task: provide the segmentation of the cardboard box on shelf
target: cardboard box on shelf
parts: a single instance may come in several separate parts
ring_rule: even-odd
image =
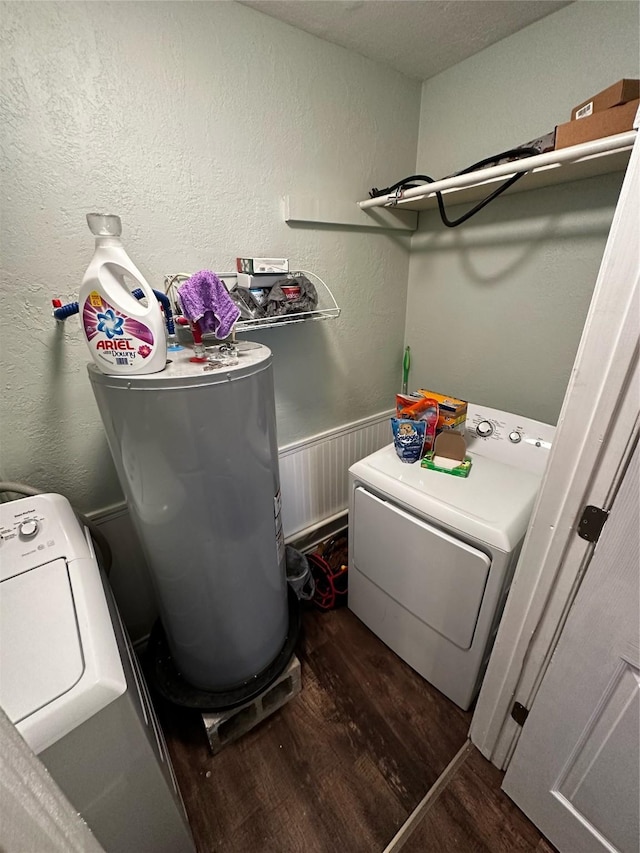
[[[238,273],[244,273],[254,275],[285,273],[289,272],[289,263],[288,259],[282,258],[236,258],[236,267]]]
[[[623,79],[581,103],[572,110],[571,120],[582,119],[591,115],[640,98],[640,79]]]
[[[282,274],[262,275],[253,275],[245,273],[237,273],[237,287],[245,288],[249,290],[257,288],[269,288],[278,282],[283,280],[287,276]]]
[[[568,122],[557,126],[556,131],[556,150],[631,130],[638,107],[640,103],[640,98],[620,106],[616,106],[581,119]]]

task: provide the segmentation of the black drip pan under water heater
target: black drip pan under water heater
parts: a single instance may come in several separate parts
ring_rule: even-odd
[[[285,670],[294,654],[301,628],[300,604],[294,592],[289,587],[288,596],[289,628],[282,648],[274,660],[264,669],[233,689],[217,691],[209,691],[198,689],[187,682],[181,675],[171,654],[161,622],[157,620],[151,632],[147,649],[145,672],[151,684],[163,698],[176,705],[206,712],[222,711],[231,709],[251,701],[265,691]]]

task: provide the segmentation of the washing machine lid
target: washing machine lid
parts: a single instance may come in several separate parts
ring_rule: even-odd
[[[40,566],[16,573],[0,583],[0,704],[35,753],[41,752],[105,707],[126,690],[126,681],[98,568],[93,558],[68,561],[58,557]]]
[[[524,536],[541,480],[539,475],[478,455],[472,455],[473,464],[468,478],[461,478],[420,467],[419,463],[411,464],[403,463],[398,459],[394,446],[389,445],[353,465],[349,470],[353,480],[371,488],[383,498],[388,497],[399,504],[447,527],[506,552],[511,552]]]
[[[4,581],[0,588],[0,628],[2,641],[0,645],[0,692],[1,704],[12,722],[16,724],[68,691],[80,680],[84,669],[84,665],[72,594],[65,560],[58,559]],[[37,620],[29,619],[29,612],[37,609]]]

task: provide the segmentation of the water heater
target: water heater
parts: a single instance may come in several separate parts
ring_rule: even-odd
[[[237,364],[216,369],[210,364],[192,363],[190,349],[170,353],[171,361],[161,373],[112,377],[89,365],[89,374],[119,479],[150,567],[169,648],[180,673],[189,684],[204,691],[232,690],[270,665],[284,645],[288,629],[286,570],[280,507],[279,479],[271,353],[264,345],[242,343]]]

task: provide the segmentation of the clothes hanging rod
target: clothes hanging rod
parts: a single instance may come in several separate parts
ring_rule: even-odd
[[[435,182],[414,187],[402,191],[358,202],[358,206],[363,210],[376,207],[398,206],[416,199],[428,198],[438,192],[459,189],[490,182],[497,179],[510,176],[520,171],[530,172],[579,161],[632,147],[638,131],[633,130],[624,133],[537,155],[514,162],[506,163],[469,173],[449,177]]]

